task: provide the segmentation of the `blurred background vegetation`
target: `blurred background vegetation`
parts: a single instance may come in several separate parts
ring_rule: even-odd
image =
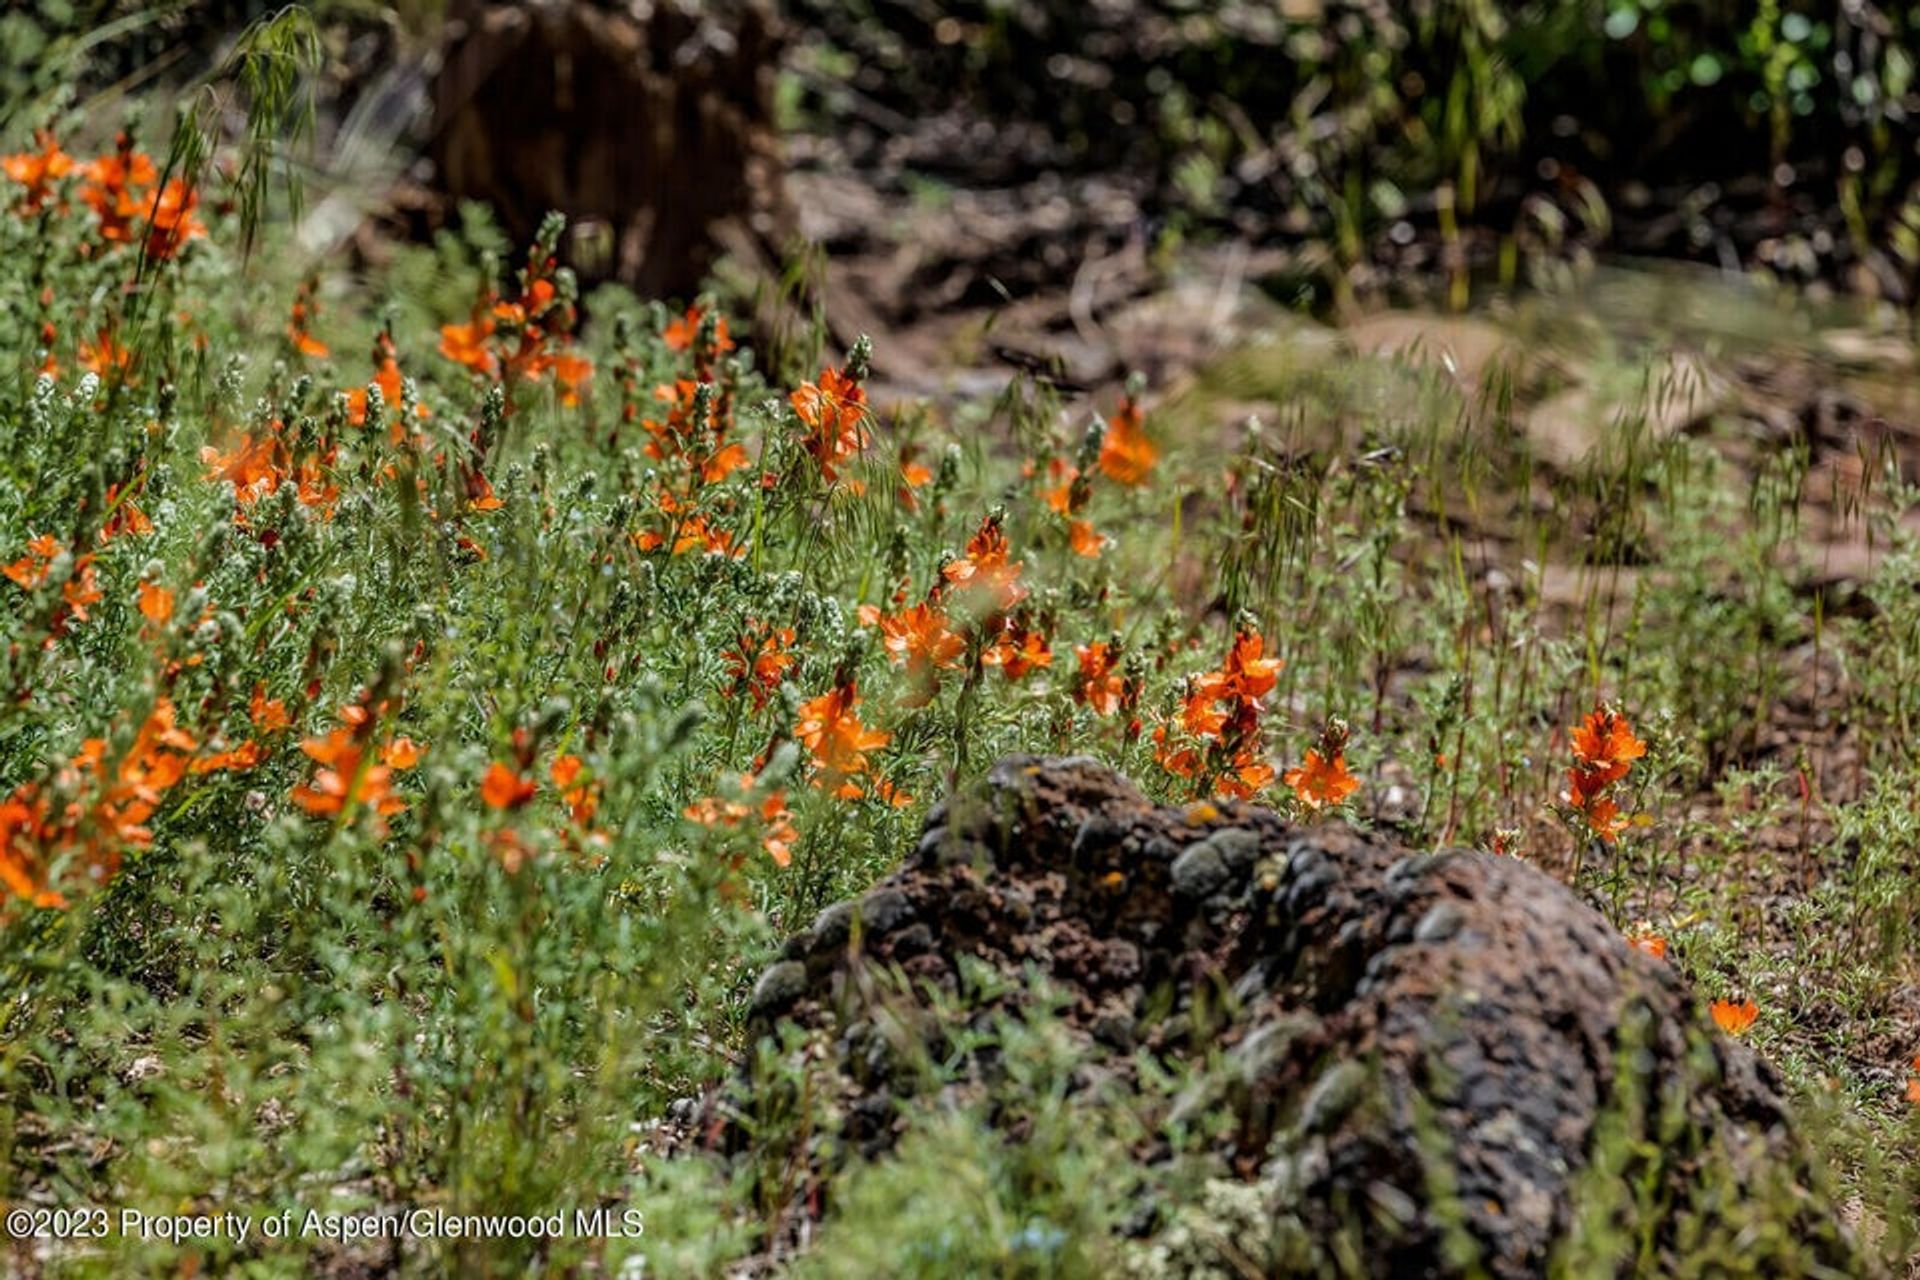
[[[919,190],[1013,184],[1046,173],[1070,188],[1097,175],[1124,175],[1138,229],[1156,243],[1225,238],[1311,248],[1317,297],[1424,273],[1452,277],[1456,299],[1473,272],[1512,277],[1525,259],[1596,249],[1682,257],[1907,301],[1920,265],[1920,159],[1911,8],[1858,0],[1535,0],[1273,0],[1021,0],[785,0],[645,5],[320,2],[311,7],[325,35],[320,124],[325,157],[378,142],[393,178],[406,173],[430,193],[446,175],[408,162],[435,149],[451,113],[433,88],[476,30],[561,11],[595,14],[568,50],[516,45],[520,63],[575,61],[597,39],[619,60],[661,63],[660,35],[724,51],[706,94],[734,97],[744,126],[830,139],[840,162],[864,173],[908,169]],[[234,33],[275,6],[248,1],[32,0],[0,17],[0,73],[9,133],[59,107],[188,82],[217,62]],[[630,146],[661,123],[644,94],[609,112]],[[515,113],[564,112],[563,91],[510,97]],[[794,229],[778,217],[762,228],[782,249]],[[770,37],[730,50],[746,24]],[[641,29],[640,44],[621,43],[620,23]],[[576,80],[612,75],[582,61]]]

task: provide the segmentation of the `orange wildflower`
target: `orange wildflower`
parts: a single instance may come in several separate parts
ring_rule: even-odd
[[[52,564],[65,549],[51,535],[41,534],[29,540],[26,554],[9,564],[0,568],[0,572],[24,589],[33,590],[40,586],[50,573]]]
[[[1668,953],[1669,945],[1665,937],[1654,931],[1650,925],[1642,924],[1626,935],[1626,939],[1630,946],[1657,959],[1665,959]]]
[[[1262,657],[1265,640],[1249,624],[1238,627],[1222,667],[1189,678],[1177,722],[1182,737],[1175,737],[1173,724],[1160,724],[1153,733],[1156,760],[1169,772],[1182,777],[1210,781],[1214,794],[1246,799],[1273,782],[1274,770],[1264,757],[1261,730],[1262,700],[1274,687],[1281,660]],[[1183,738],[1199,745],[1182,745]]]
[[[265,759],[265,750],[254,740],[246,740],[236,747],[196,758],[190,765],[190,772],[195,775],[227,770],[242,771],[252,769]]]
[[[1602,706],[1590,713],[1571,735],[1574,754],[1585,772],[1603,782],[1611,782],[1625,776],[1633,762],[1645,756],[1646,745],[1634,735],[1627,718],[1609,707]]]
[[[406,770],[416,767],[424,752],[424,748],[407,736],[399,736],[383,746],[380,753],[381,764],[395,770]]]
[[[1749,999],[1738,1003],[1725,1000],[1715,1000],[1710,1007],[1711,1016],[1720,1029],[1730,1035],[1740,1036],[1750,1029],[1758,1016],[1758,1005]]]
[[[582,827],[589,825],[597,812],[599,800],[597,784],[581,783],[579,777],[584,767],[584,761],[577,755],[563,753],[555,756],[550,766],[549,775],[555,787],[559,790],[573,822]]]
[[[560,391],[560,401],[563,406],[572,407],[579,405],[581,401],[580,390],[593,375],[593,363],[585,357],[567,352],[558,352],[553,355],[549,363]]]
[[[66,897],[51,886],[49,868],[41,846],[44,835],[48,830],[48,801],[29,784],[18,789],[0,804],[0,885],[15,896],[40,909],[64,909],[68,904]]]
[[[1137,401],[1128,396],[1108,422],[1098,459],[1099,470],[1119,483],[1131,486],[1142,484],[1157,464],[1158,451],[1145,432],[1143,412]]]
[[[79,557],[75,562],[73,573],[62,586],[62,596],[74,618],[85,622],[89,617],[86,607],[104,598],[96,577],[94,554],[89,553]]]
[[[1277,674],[1284,664],[1283,659],[1263,658],[1264,638],[1256,631],[1244,628],[1237,631],[1225,663],[1220,673],[1220,697],[1259,700],[1272,691],[1277,681]]]
[[[684,352],[692,348],[706,311],[698,305],[688,306],[685,314],[670,321],[662,333],[662,339],[670,350]],[[730,336],[725,315],[715,316],[713,348],[716,354],[732,351],[736,346]]]
[[[158,181],[158,173],[150,156],[134,150],[131,138],[123,131],[116,139],[116,152],[93,159],[85,168],[86,181],[80,189],[81,198],[93,211],[99,223],[101,238],[110,243],[130,242],[133,237],[133,224],[142,214],[142,190]]]
[[[1298,800],[1312,811],[1327,805],[1339,806],[1361,785],[1348,771],[1344,758],[1344,749],[1348,740],[1348,728],[1343,720],[1330,718],[1323,730],[1317,747],[1306,752],[1301,766],[1286,771],[1281,780],[1293,790]]]
[[[1056,485],[1043,491],[1043,499],[1048,508],[1062,516],[1074,516],[1081,510],[1090,495],[1090,484],[1079,468],[1059,457],[1049,461],[1048,471],[1050,477],[1058,481]]]
[[[127,348],[117,343],[110,329],[103,329],[92,343],[82,338],[79,344],[78,352],[81,365],[85,368],[104,379],[116,372],[125,372],[131,368],[135,354]]]
[[[801,443],[819,466],[822,477],[830,483],[835,480],[839,465],[860,452],[866,445],[866,435],[862,425],[867,409],[865,391],[859,384],[839,370],[829,367],[822,370],[818,382],[807,382],[790,394],[789,400],[800,421],[811,430]]]
[[[486,344],[493,331],[493,321],[484,315],[466,324],[448,324],[441,327],[440,354],[478,373],[491,377],[498,373],[498,361]]]
[[[1595,708],[1571,734],[1571,742],[1575,763],[1567,772],[1568,784],[1560,799],[1581,815],[1592,834],[1603,842],[1614,843],[1628,822],[1608,793],[1613,784],[1627,776],[1633,761],[1645,756],[1646,745],[1634,735],[1626,717],[1607,705]]]
[[[175,599],[172,591],[153,583],[143,581],[138,584],[138,609],[142,615],[155,625],[163,624],[171,618],[174,609]]]
[[[756,712],[764,709],[769,697],[778,687],[785,673],[795,662],[791,649],[796,633],[790,627],[773,630],[751,620],[740,635],[736,648],[723,653],[723,659],[734,680],[734,690],[745,688],[751,694]]]
[[[291,308],[288,330],[289,341],[298,353],[315,358],[326,358],[330,353],[330,348],[311,334],[310,328],[318,313],[318,306],[314,300],[315,284],[310,278],[299,287]]]
[[[682,812],[685,818],[709,829],[730,829],[739,827],[750,818],[756,818],[761,825],[761,845],[776,865],[783,868],[790,865],[793,846],[797,843],[798,833],[791,820],[783,788],[765,794],[756,805],[714,796],[705,797],[687,806]],[[751,774],[741,778],[741,792],[750,792],[756,782]]]
[[[857,713],[860,700],[850,679],[826,693],[800,704],[794,737],[809,751],[828,784],[851,778],[866,772],[868,767],[867,753],[884,746],[892,739],[889,732],[863,726]]]
[[[1108,642],[1096,642],[1090,645],[1075,645],[1078,672],[1073,693],[1074,700],[1090,706],[1097,715],[1112,715],[1121,709],[1128,692],[1126,680],[1118,669],[1119,657],[1117,649]]]
[[[291,724],[291,718],[283,702],[267,698],[265,684],[257,681],[249,699],[249,717],[258,732],[271,733],[287,729]]]
[[[884,647],[895,665],[905,664],[910,675],[930,676],[936,668],[955,668],[966,647],[966,640],[949,629],[946,614],[925,601],[891,616],[882,617],[879,622]]]
[[[708,554],[737,558],[744,553],[744,548],[735,548],[732,533],[712,528],[705,514],[695,513],[680,525],[671,552],[676,555],[693,550],[702,550]]]
[[[1309,749],[1305,754],[1302,766],[1287,770],[1282,779],[1309,808],[1317,809],[1327,804],[1338,805],[1360,786],[1347,770],[1343,755],[1337,753],[1329,758],[1323,758],[1317,749]]]
[[[1097,532],[1091,522],[1086,520],[1074,520],[1069,523],[1069,545],[1075,554],[1088,558],[1098,558],[1107,541],[1105,536]]]
[[[155,196],[147,215],[149,223],[146,244],[148,257],[162,261],[172,258],[186,242],[204,237],[205,229],[195,216],[198,200],[197,192],[180,178],[170,178]]]
[[[1033,671],[1051,665],[1053,655],[1044,633],[1021,624],[1010,622],[984,651],[980,658],[983,665],[1000,667],[1009,679],[1019,679]]]
[[[1002,527],[1002,516],[994,511],[985,518],[968,543],[962,556],[951,561],[942,568],[943,579],[984,600],[989,611],[996,612],[1010,608],[1028,594],[1020,582],[1022,563],[1010,561],[1010,546]]]
[[[148,845],[154,833],[144,824],[158,810],[166,792],[193,771],[232,766],[224,757],[244,759],[248,752],[225,753],[190,762],[190,754],[197,749],[194,738],[176,725],[173,703],[163,697],[155,702],[123,756],[109,768],[106,738],[89,738],[58,777],[61,789],[79,796],[56,811],[36,783],[22,785],[0,804],[0,884],[14,896],[46,909],[67,906],[67,896],[51,883],[50,867],[64,857],[79,884],[103,885],[117,873],[124,847]],[[85,796],[85,779],[96,789],[90,797]]]
[[[318,816],[341,815],[357,805],[371,809],[381,821],[405,808],[405,802],[391,792],[392,766],[366,763],[369,755],[354,726],[334,729],[324,738],[306,740],[300,745],[303,752],[321,766],[310,784],[294,786],[290,798],[306,812]]]
[[[233,485],[236,505],[246,507],[261,497],[273,493],[291,473],[285,447],[277,434],[271,431],[261,434],[257,440],[252,434],[242,435],[232,451],[222,453],[211,446],[202,446],[200,458],[209,468],[206,480],[224,479]]]
[[[27,188],[22,197],[22,209],[27,212],[37,211],[51,193],[52,183],[72,172],[75,162],[60,147],[50,131],[36,130],[35,141],[40,150],[0,157],[0,169],[9,179]]]
[[[474,468],[466,474],[466,485],[470,508],[474,511],[482,512],[499,509],[504,505],[502,500],[496,495],[490,483],[480,470]]]
[[[138,484],[129,487],[129,491],[123,494],[121,485],[115,483],[108,486],[105,502],[109,515],[102,528],[100,539],[103,544],[116,537],[126,535],[145,536],[153,531],[151,520],[135,501],[131,494],[139,488]]]
[[[497,809],[518,809],[531,801],[537,791],[537,784],[501,762],[492,762],[483,778],[480,791],[482,799],[489,807]]]

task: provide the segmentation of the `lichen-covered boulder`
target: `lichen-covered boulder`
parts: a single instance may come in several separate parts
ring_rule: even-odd
[[[1759,1271],[1857,1274],[1855,1258],[1795,1137],[1777,1078],[1750,1050],[1711,1032],[1683,981],[1667,963],[1638,951],[1563,885],[1521,862],[1471,851],[1416,854],[1334,822],[1293,827],[1268,810],[1237,804],[1154,808],[1122,777],[1091,760],[1012,757],[933,813],[911,859],[862,899],[828,908],[763,976],[751,1012],[758,1034],[800,1027],[828,1036],[837,1143],[877,1156],[914,1120],[916,1076],[903,1062],[903,1033],[938,1048],[953,1039],[955,1006],[967,1020],[1019,1015],[1037,973],[1103,1089],[1128,1084],[1140,1059],[1225,1062],[1178,1096],[1152,1099],[1169,1129],[1202,1110],[1229,1118],[1222,1203],[1260,1206],[1258,1232],[1243,1222],[1192,1231],[1194,1205],[1148,1205],[1139,1226],[1143,1267],[1181,1275],[1211,1266],[1200,1243],[1230,1229],[1238,1259],[1268,1273],[1537,1275],[1577,1258],[1584,1271],[1665,1271],[1662,1258],[1719,1247],[1774,1259]],[[750,1086],[728,1102],[738,1120],[771,1102]]]

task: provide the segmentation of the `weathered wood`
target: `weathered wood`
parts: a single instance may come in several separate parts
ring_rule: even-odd
[[[511,237],[526,242],[548,209],[565,211],[574,227],[567,256],[585,278],[616,278],[648,296],[684,296],[696,290],[713,257],[720,227],[730,223],[765,244],[784,245],[793,225],[783,188],[771,107],[778,43],[777,23],[767,0],[660,0],[615,7],[572,0],[456,1],[450,14],[443,62],[434,86],[435,130],[430,152],[447,195],[491,203]]]

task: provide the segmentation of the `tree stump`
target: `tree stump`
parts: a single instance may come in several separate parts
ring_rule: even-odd
[[[784,244],[794,223],[783,192],[771,106],[779,35],[768,0],[642,0],[620,7],[569,0],[454,1],[443,58],[434,86],[435,131],[430,153],[447,196],[487,202],[515,241],[527,242],[549,209],[567,213],[572,229],[566,257],[586,280],[616,279],[648,297],[687,296],[697,289],[722,240],[744,234],[763,246]]]

